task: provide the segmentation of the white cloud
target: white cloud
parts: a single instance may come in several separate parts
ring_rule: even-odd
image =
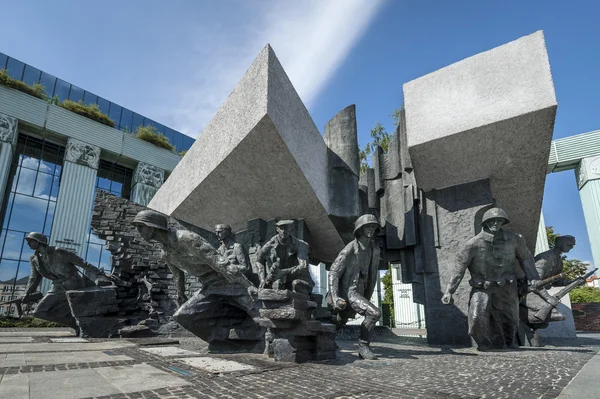
[[[235,27],[226,24],[208,23],[196,28],[191,34],[200,38],[187,55],[185,62],[196,68],[182,81],[170,80],[163,89],[166,98],[175,99],[168,102],[170,106],[154,110],[159,120],[172,121],[173,127],[195,138],[212,117],[266,43],[271,44],[300,96],[309,108],[342,63],[352,48],[364,33],[386,0],[319,0],[289,1],[271,0],[257,3],[251,14]]]

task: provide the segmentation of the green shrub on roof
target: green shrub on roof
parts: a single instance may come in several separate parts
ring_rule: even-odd
[[[174,147],[169,141],[167,137],[158,132],[154,126],[138,126],[135,132],[136,137],[142,140],[146,141],[155,145],[156,146],[167,149],[173,152]]]
[[[101,123],[110,127],[114,127],[115,125],[113,120],[108,117],[108,116],[101,112],[97,104],[84,104],[83,101],[76,102],[69,100],[65,100],[57,104],[61,107],[78,114]]]
[[[44,86],[39,83],[29,85],[19,80],[13,79],[8,73],[6,69],[0,69],[0,84],[31,95],[41,99],[46,99],[47,97]]]

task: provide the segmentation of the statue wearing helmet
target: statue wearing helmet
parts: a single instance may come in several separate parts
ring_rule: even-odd
[[[79,331],[76,321],[71,312],[66,293],[69,290],[81,289],[87,286],[93,286],[94,282],[106,284],[111,282],[112,278],[74,253],[66,249],[48,245],[48,238],[40,232],[30,232],[25,238],[29,247],[34,250],[34,254],[30,257],[31,272],[22,301],[26,302],[29,295],[36,291],[40,284],[43,277],[52,281],[52,286],[36,307],[33,316],[42,319],[57,322],[73,328]],[[86,271],[85,275],[81,274],[77,267],[81,268]]]
[[[329,285],[330,291],[327,296],[327,301],[337,315],[339,323],[343,325],[357,314],[364,316],[364,320],[361,326],[359,342],[359,356],[364,359],[373,360],[378,359],[370,348],[370,341],[373,328],[381,316],[380,310],[369,301],[375,289],[380,261],[380,249],[373,239],[376,232],[380,228],[378,219],[374,215],[368,214],[360,217],[356,220],[354,232],[355,239],[348,243],[333,262],[329,274]]]
[[[206,341],[211,342],[216,339],[213,333],[219,322],[218,318],[225,314],[233,314],[242,323],[254,323],[253,319],[258,317],[257,303],[252,296],[257,290],[244,274],[240,266],[231,262],[228,258],[222,255],[206,240],[196,233],[184,228],[169,227],[167,217],[161,213],[151,210],[143,210],[137,214],[132,222],[137,228],[142,238],[147,241],[156,241],[162,245],[162,256],[173,275],[173,280],[177,290],[179,308],[172,317],[185,328]],[[185,294],[185,274],[197,277],[202,287],[189,299]]]
[[[479,350],[514,348],[517,347],[516,337],[519,320],[519,288],[526,286],[528,280],[539,280],[533,257],[526,245],[524,238],[519,234],[501,229],[509,220],[504,210],[496,207],[485,212],[482,219],[482,231],[467,242],[457,256],[457,263],[455,271],[449,282],[442,300],[444,304],[452,304],[452,296],[457,289],[467,269],[471,272],[470,284],[472,288],[469,306],[468,324],[469,334],[476,342]]]

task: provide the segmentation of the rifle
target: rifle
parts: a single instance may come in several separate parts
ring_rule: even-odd
[[[559,274],[549,277],[543,280],[538,281],[535,285],[529,286],[528,291],[532,292],[539,289],[544,287],[546,285],[551,284],[556,281],[565,277],[566,277],[567,273],[559,273]]]
[[[587,278],[593,275],[598,269],[597,268],[583,276],[577,278],[570,283],[557,293],[553,296],[557,299],[559,299],[566,295],[575,288],[585,284]],[[554,307],[552,304],[548,304],[535,313],[535,317],[541,320],[546,320],[546,319]]]
[[[22,316],[22,305],[27,303],[36,302],[43,298],[43,294],[40,292],[36,292],[29,295],[25,298],[25,301],[23,301],[23,297],[4,302],[0,303],[0,306],[5,305],[15,304],[15,306],[17,310],[17,314],[19,318]]]

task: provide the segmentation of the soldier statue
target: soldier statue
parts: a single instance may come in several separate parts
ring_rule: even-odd
[[[568,235],[556,237],[553,248],[535,256],[535,265],[541,281],[532,283],[529,292],[521,302],[521,319],[524,329],[525,337],[520,335],[522,345],[526,343],[525,338],[529,339],[529,343],[533,346],[541,346],[541,339],[538,330],[545,328],[549,325],[549,322],[566,320],[566,316],[558,310],[557,306],[560,302],[559,298],[551,295],[547,291],[551,284],[543,285],[546,280],[552,281],[552,285],[563,286],[567,283],[563,276],[563,261],[562,254],[567,253],[575,246],[576,242],[575,237]]]
[[[256,262],[259,272],[260,288],[290,289],[307,295],[311,293],[314,286],[315,285],[310,275],[308,264],[309,247],[307,243],[291,235],[294,223],[294,220],[281,220],[276,223],[276,235],[269,240],[266,244],[259,249]]]
[[[148,241],[156,241],[162,245],[162,257],[172,272],[180,306],[173,316],[176,321],[188,330],[208,342],[212,341],[215,328],[221,326],[226,317],[235,324],[236,320],[242,324],[249,320],[250,324],[259,315],[253,296],[257,291],[256,287],[247,279],[239,265],[233,264],[227,257],[223,256],[206,240],[199,235],[184,228],[169,227],[166,215],[152,210],[143,210],[136,215],[132,223],[136,226],[142,238]],[[188,300],[185,294],[185,273],[198,278],[201,288]]]
[[[77,290],[92,286],[96,283],[101,284],[109,284],[113,281],[113,277],[109,276],[74,253],[66,249],[48,245],[47,237],[40,232],[30,232],[25,238],[28,245],[35,252],[30,258],[31,272],[22,301],[22,303],[28,302],[28,297],[37,290],[43,277],[52,281],[52,286],[36,307],[33,316],[42,319],[60,323],[74,329],[79,333],[79,328],[69,306],[66,291]],[[81,267],[87,274],[82,274],[77,267]]]
[[[358,347],[358,353],[361,358],[369,360],[377,359],[376,355],[370,350],[370,343],[372,332],[376,323],[382,317],[379,309],[369,301],[375,289],[380,260],[380,248],[372,239],[379,228],[379,223],[375,215],[367,214],[358,218],[355,223],[354,233],[355,239],[348,243],[339,254],[331,266],[329,274],[329,287],[330,291],[327,296],[327,301],[337,314],[339,324],[343,325],[357,314],[364,316],[364,320],[360,327],[360,335]]]
[[[539,279],[533,258],[522,235],[502,229],[509,221],[505,211],[499,208],[492,208],[485,212],[482,219],[482,231],[474,237],[470,239],[457,255],[457,267],[447,286],[442,302],[447,305],[453,302],[452,298],[468,268],[471,275],[470,284],[472,288],[469,305],[468,320],[469,334],[478,345],[478,350],[517,348],[516,335],[519,322],[519,289],[527,286],[527,281]]]
[[[217,224],[215,227],[215,234],[216,234],[220,244],[218,250],[221,255],[225,257],[234,265],[236,265],[239,271],[248,277],[250,272],[252,271],[248,254],[243,245],[238,243],[233,239],[232,234],[231,227],[226,224]]]

